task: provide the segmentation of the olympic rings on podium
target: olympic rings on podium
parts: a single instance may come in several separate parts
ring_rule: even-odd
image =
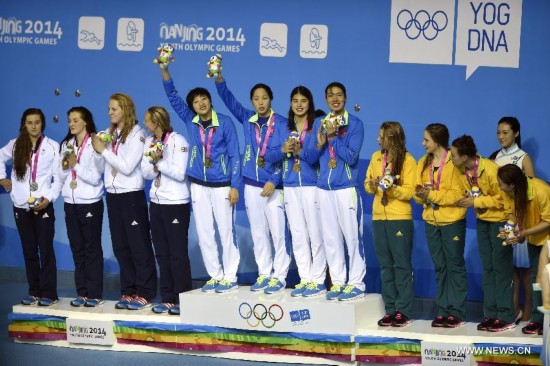
[[[268,309],[265,305],[259,303],[252,306],[246,302],[242,302],[239,307],[239,314],[245,321],[246,319],[248,325],[252,327],[258,327],[260,323],[266,328],[273,328],[277,322],[281,320],[284,316],[284,312],[281,306],[277,304],[271,304]]]

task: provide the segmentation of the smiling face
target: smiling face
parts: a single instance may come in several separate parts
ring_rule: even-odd
[[[71,112],[68,118],[68,122],[70,133],[74,136],[80,137],[85,135],[86,133],[86,123],[82,118],[82,116],[80,112]]]
[[[310,105],[309,99],[305,96],[299,93],[296,93],[292,98],[291,102],[291,106],[292,110],[297,118],[301,119],[307,116],[307,113],[309,109],[309,103]]]
[[[42,123],[41,116],[37,114],[31,114],[25,117],[25,127],[27,132],[31,138],[36,140],[37,139],[41,136],[42,132]]]
[[[254,108],[260,117],[268,117],[270,114],[271,104],[271,100],[267,92],[264,88],[257,88],[254,92],[252,97],[252,101]]]
[[[331,110],[336,114],[342,114],[344,110],[346,101],[347,100],[343,91],[341,88],[334,86],[327,90],[326,96],[326,100],[327,104]]]
[[[197,95],[193,100],[193,108],[195,112],[201,119],[202,120],[207,120],[211,119],[211,114],[212,108],[210,99],[205,95]]]
[[[436,151],[439,146],[432,138],[429,133],[429,132],[425,130],[424,132],[422,144],[426,150],[426,153],[432,153],[432,154]]]
[[[507,149],[515,144],[515,139],[519,134],[519,132],[514,132],[509,124],[505,122],[498,123],[497,134],[497,138],[502,147]]]

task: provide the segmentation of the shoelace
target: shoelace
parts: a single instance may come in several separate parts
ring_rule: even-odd
[[[262,284],[267,278],[268,277],[261,275],[263,276],[259,276],[256,281],[256,284]]]
[[[402,314],[401,313],[397,313],[395,316],[395,319],[402,319]]]
[[[318,287],[317,283],[313,282],[306,284],[306,289],[311,290],[316,289]]]
[[[332,286],[330,291],[333,292],[339,292],[337,293],[341,292],[341,287],[343,286],[339,285],[334,285]]]
[[[345,287],[343,291],[343,293],[348,294],[352,292],[352,291],[355,287],[351,285],[349,285]]]
[[[215,285],[217,282],[217,280],[213,279],[211,279],[207,281],[206,284],[207,285]]]
[[[132,301],[132,302],[136,302],[142,305],[146,305],[148,302],[145,298],[141,297],[137,296],[139,297],[135,297]]]
[[[121,299],[120,298],[120,302],[124,301],[127,302],[131,302],[133,299],[134,298],[128,295],[123,295]]]
[[[230,286],[231,284],[232,283],[228,280],[221,280],[219,283],[219,285],[224,286]]]
[[[278,285],[279,281],[278,279],[274,278],[270,279],[270,280],[268,284],[268,287],[272,287]]]

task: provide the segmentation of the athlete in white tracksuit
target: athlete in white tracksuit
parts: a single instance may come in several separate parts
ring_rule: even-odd
[[[192,281],[190,263],[188,252],[188,231],[190,220],[190,196],[189,183],[186,176],[189,146],[185,138],[173,130],[168,112],[163,107],[153,106],[148,109],[144,118],[144,125],[152,135],[147,138],[141,163],[141,168],[144,178],[153,181],[149,193],[150,199],[149,212],[152,238],[156,257],[160,272],[160,291],[162,299],[162,303],[153,307],[153,313],[163,313],[167,312],[172,315],[179,315],[179,293],[192,290]]]
[[[286,279],[291,259],[290,253],[291,249],[286,236],[286,223],[281,175],[281,161],[269,162],[265,159],[267,147],[277,129],[286,129],[286,118],[273,112],[270,106],[272,95],[271,90],[267,85],[258,84],[252,88],[251,98],[256,110],[249,110],[241,105],[228,88],[225,82],[221,76],[216,79],[216,86],[218,94],[226,106],[243,126],[246,146],[243,158],[242,169],[243,181],[245,185],[245,202],[254,248],[255,259],[258,266],[259,277],[250,289],[254,291],[263,290],[267,293],[275,293],[283,290],[286,284]],[[273,242],[273,249],[270,240],[270,236]]]
[[[364,296],[365,285],[363,280],[366,273],[365,255],[362,235],[363,229],[363,217],[361,197],[358,191],[357,169],[364,131],[362,121],[345,110],[346,94],[345,87],[339,83],[330,83],[325,90],[326,99],[331,113],[323,118],[318,118],[315,122],[312,134],[306,138],[304,156],[305,160],[312,164],[319,162],[320,174],[317,184],[324,246],[333,286],[326,296],[328,300],[351,300]],[[344,241],[346,242],[349,259],[349,270],[346,272]]]
[[[230,117],[215,112],[211,106],[211,98],[207,89],[199,88],[192,89],[187,96],[187,104],[178,94],[167,68],[162,68],[163,81],[166,94],[173,108],[186,125],[191,149],[187,170],[187,174],[191,184],[191,193],[194,217],[201,251],[206,269],[211,278],[202,288],[204,292],[226,292],[237,288],[237,272],[240,256],[235,229],[235,205],[238,199],[238,188],[242,182],[239,154],[238,139],[234,125]],[[215,239],[214,218],[216,222],[222,246],[222,265],[219,260],[217,243]]]

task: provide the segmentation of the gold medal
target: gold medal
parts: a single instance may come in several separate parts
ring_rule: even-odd
[[[294,163],[293,167],[293,171],[297,173],[300,172],[301,169],[299,161],[298,161]]]
[[[337,165],[336,159],[332,158],[329,161],[328,166],[330,169],[334,169]]]
[[[156,178],[154,181],[154,186],[158,188],[159,186],[160,188],[160,178]]]
[[[210,158],[206,158],[205,160],[205,164],[204,162],[206,168],[211,168],[213,164],[211,159]]]
[[[77,181],[75,180],[71,180],[70,184],[69,185],[72,190],[76,189],[77,185]]]
[[[32,181],[30,184],[30,190],[33,191],[37,191],[38,189],[38,185],[36,181]]]
[[[257,163],[259,167],[264,167],[266,163],[264,158],[261,156],[259,157],[258,158]]]

